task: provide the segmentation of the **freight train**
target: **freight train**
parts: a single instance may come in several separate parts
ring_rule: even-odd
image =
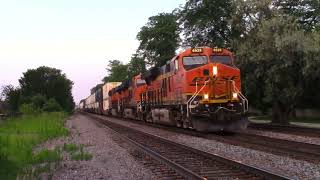
[[[144,121],[154,123],[192,129],[209,132],[216,131],[234,131],[246,129],[248,122],[247,117],[248,105],[248,101],[241,92],[241,87],[240,70],[234,65],[234,56],[229,50],[220,48],[199,47],[197,48],[190,48],[185,50],[174,57],[161,67],[153,67],[145,73],[137,75],[130,79],[120,82],[111,82],[105,84],[87,98],[81,101],[79,107],[83,110],[89,112]]]

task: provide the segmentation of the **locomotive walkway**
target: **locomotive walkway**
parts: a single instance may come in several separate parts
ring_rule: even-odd
[[[215,155],[202,151],[177,143],[167,140],[157,136],[146,133],[127,127],[108,121],[103,118],[100,118],[96,116],[91,116],[101,123],[118,133],[121,137],[129,142],[145,153],[145,154],[153,159],[150,163],[161,175],[162,178],[187,179],[222,179],[226,178],[249,179],[289,179],[289,178],[279,175],[251,166]],[[154,163],[154,159],[161,163]]]

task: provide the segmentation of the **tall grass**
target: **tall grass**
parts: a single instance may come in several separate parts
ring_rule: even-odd
[[[34,163],[35,156],[32,151],[35,146],[40,143],[51,138],[66,135],[68,134],[68,130],[64,127],[64,122],[67,114],[60,112],[54,113],[44,113],[36,115],[27,115],[16,118],[7,119],[6,121],[0,124],[0,179],[15,179],[18,173],[20,173],[23,168],[28,165]]]

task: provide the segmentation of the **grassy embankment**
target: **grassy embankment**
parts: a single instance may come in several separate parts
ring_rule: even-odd
[[[6,121],[0,124],[0,179],[16,179],[17,175],[26,173],[26,167],[35,164],[39,164],[45,162],[59,161],[60,155],[59,149],[51,150],[43,150],[37,154],[33,154],[33,148],[38,144],[54,137],[63,136],[68,134],[68,130],[64,126],[64,122],[68,114],[60,112],[55,113],[44,113],[37,115],[27,115],[16,118],[7,119]]]

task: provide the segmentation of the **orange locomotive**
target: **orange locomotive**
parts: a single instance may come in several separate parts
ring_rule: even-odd
[[[241,92],[240,70],[234,65],[232,53],[226,49],[216,48],[203,47],[187,49],[176,56],[165,65],[159,68],[152,68],[144,74],[133,77],[132,80],[123,82],[121,85],[113,89],[109,93],[111,102],[110,114],[155,123],[195,129],[199,131],[218,131],[222,130],[229,131],[241,130],[246,128],[248,124],[246,114],[248,110],[248,102]]]

